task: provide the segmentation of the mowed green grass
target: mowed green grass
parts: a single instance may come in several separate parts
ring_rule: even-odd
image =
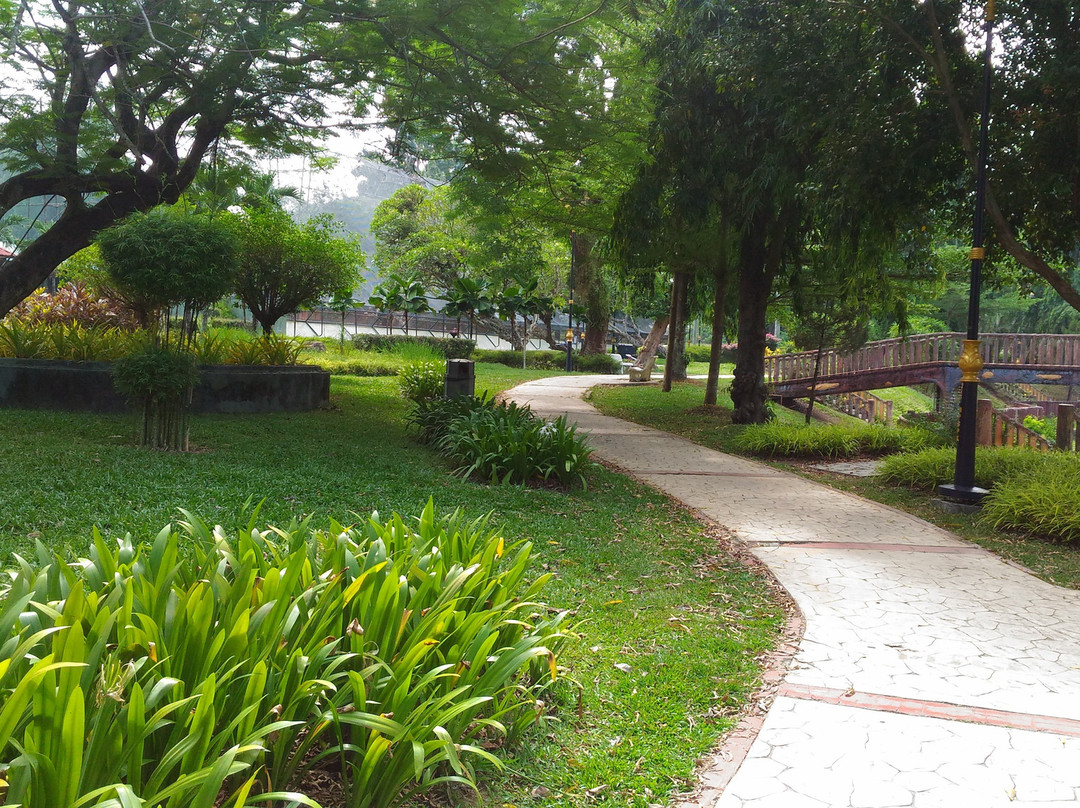
[[[8,563],[12,552],[32,552],[34,538],[67,557],[84,556],[95,525],[110,539],[129,533],[149,539],[183,507],[214,523],[238,527],[246,502],[265,499],[260,522],[281,524],[310,514],[318,525],[333,517],[347,523],[377,511],[416,514],[430,496],[442,511],[462,507],[470,517],[487,514],[508,540],[535,543],[535,574],[554,574],[544,594],[553,608],[572,611],[580,638],[558,661],[564,670],[548,704],[552,716],[513,755],[504,774],[487,779],[484,804],[645,806],[688,784],[694,762],[730,727],[758,684],[760,656],[777,642],[785,611],[769,583],[728,556],[721,541],[684,510],[644,486],[600,468],[591,474],[588,491],[562,492],[548,488],[490,487],[456,478],[441,457],[410,439],[403,422],[406,407],[392,378],[333,377],[331,408],[314,413],[247,416],[194,416],[191,435],[197,451],[187,454],[159,453],[135,447],[135,418],[5,410],[0,442],[0,550]],[[543,374],[479,364],[477,389],[498,390]]]
[[[680,435],[698,444],[722,451],[733,451],[735,440],[745,427],[731,423],[732,404],[729,393],[730,381],[722,379],[719,384],[717,407],[703,407],[705,380],[693,380],[673,384],[670,393],[663,393],[657,385],[598,386],[590,391],[589,400],[603,413]],[[781,407],[775,407],[774,412],[778,421],[784,423],[801,424],[804,416]]]

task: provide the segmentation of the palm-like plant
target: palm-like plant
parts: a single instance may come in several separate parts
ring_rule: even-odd
[[[353,296],[353,291],[350,287],[334,292],[327,306],[340,315],[340,350],[344,354],[346,330],[345,327],[347,314],[357,306],[359,302]]]
[[[393,322],[393,313],[402,310],[402,304],[404,297],[404,291],[397,276],[393,276],[374,287],[373,294],[368,298],[368,303],[373,306],[380,312],[389,312],[390,316],[387,325],[387,334],[391,333]]]
[[[399,279],[402,292],[401,306],[405,319],[405,330],[407,335],[409,328],[409,314],[419,315],[432,310],[428,302],[424,285],[417,277],[413,276]]]
[[[470,329],[470,339],[475,337],[475,317],[480,316],[489,316],[496,310],[488,292],[488,284],[484,281],[466,277],[460,277],[454,280],[453,287],[443,290],[447,304],[443,311],[451,316],[457,316],[460,328],[460,317],[465,316],[469,317]]]

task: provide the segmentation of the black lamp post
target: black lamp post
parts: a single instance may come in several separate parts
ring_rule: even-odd
[[[989,492],[974,485],[975,465],[976,422],[979,372],[984,368],[980,352],[979,329],[979,313],[982,265],[985,255],[983,243],[985,198],[988,151],[988,138],[992,68],[991,61],[995,7],[995,0],[988,0],[985,11],[985,27],[986,35],[980,134],[973,225],[973,245],[970,252],[971,264],[967,333],[959,363],[962,374],[962,384],[957,451],[953,484],[939,485],[938,492],[948,498],[973,503],[981,501]]]
[[[576,231],[571,231],[570,245],[571,247],[571,256],[569,280],[569,290],[567,314],[568,314],[568,325],[566,333],[566,359],[565,368],[566,372],[573,372],[573,362],[572,353],[574,332],[573,325],[573,318],[574,274],[576,258]]]

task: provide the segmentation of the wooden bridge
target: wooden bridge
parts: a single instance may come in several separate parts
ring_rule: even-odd
[[[957,331],[870,342],[853,353],[822,352],[818,375],[815,382],[816,351],[769,356],[765,360],[765,376],[772,395],[784,399],[808,397],[813,391],[815,395],[843,393],[922,384],[935,384],[940,399],[947,397],[960,383],[961,372],[957,365],[965,335]],[[984,363],[981,378],[990,383],[1080,385],[1080,335],[1012,334],[983,334],[981,352]]]

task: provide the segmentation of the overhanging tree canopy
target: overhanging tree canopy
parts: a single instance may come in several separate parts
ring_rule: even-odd
[[[90,243],[95,233],[130,213],[175,201],[214,151],[244,144],[279,152],[305,151],[319,134],[332,99],[350,96],[365,111],[377,97],[398,113],[407,106],[412,122],[452,120],[460,150],[472,145],[511,156],[520,142],[537,143],[546,136],[541,121],[575,112],[565,104],[566,86],[574,82],[573,21],[589,15],[595,8],[571,2],[539,12],[525,0],[478,0],[463,8],[458,0],[375,3],[364,0],[321,2],[213,0],[119,3],[114,0],[27,1],[18,5],[0,0],[0,37],[10,71],[0,85],[0,166],[10,174],[0,185],[0,218],[24,200],[41,198],[62,204],[59,220],[0,268],[0,314],[32,292],[56,265]]]

